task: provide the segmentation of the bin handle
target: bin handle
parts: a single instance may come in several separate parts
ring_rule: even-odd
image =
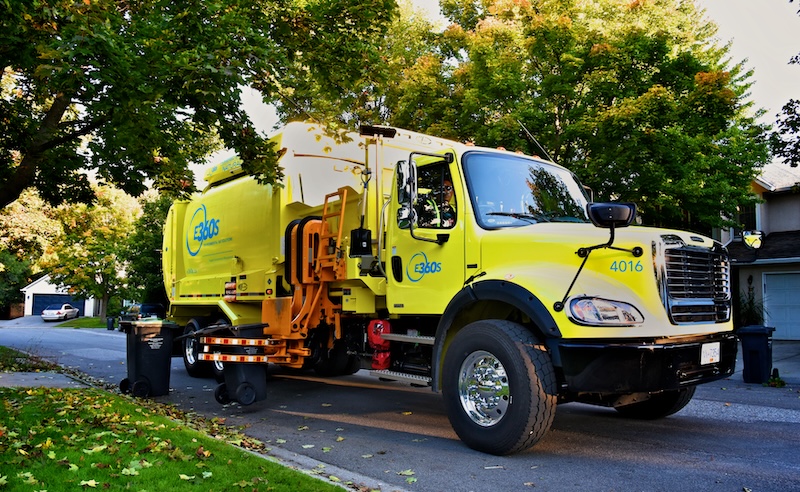
[[[242,329],[259,328],[265,328],[269,326],[269,323],[256,323],[250,324],[236,326],[232,326],[227,324],[215,324],[199,330],[194,331],[194,332],[182,335],[174,338],[173,341],[181,340],[187,338],[196,338],[224,330],[228,330],[232,329],[237,331]]]

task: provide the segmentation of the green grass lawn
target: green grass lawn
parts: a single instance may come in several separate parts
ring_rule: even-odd
[[[57,327],[74,328],[107,328],[106,318],[94,317],[82,317],[78,318],[75,318],[58,324]]]
[[[342,490],[336,477],[323,475],[327,481],[292,469],[248,451],[267,451],[266,444],[248,437],[225,425],[224,419],[206,419],[151,400],[138,400],[96,388],[68,389],[40,388],[0,388],[0,492],[46,490],[225,491],[231,490],[304,492]],[[27,360],[26,355],[0,346],[0,371],[48,370],[53,367],[45,361]],[[353,484],[341,484],[357,491],[365,489]]]

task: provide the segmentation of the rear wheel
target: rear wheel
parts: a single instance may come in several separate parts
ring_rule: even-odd
[[[219,361],[214,361],[210,363],[211,365],[211,372],[216,381],[220,383],[224,382],[224,371],[223,362]],[[227,319],[223,318],[216,321],[214,325],[225,325],[230,326],[230,323]],[[230,334],[229,330],[224,330],[223,333]]]
[[[695,385],[684,389],[663,392],[658,394],[652,395],[646,400],[622,406],[615,407],[618,413],[628,418],[644,420],[651,420],[663,418],[678,412],[686,406],[691,400],[696,390]]]
[[[499,455],[511,454],[531,447],[549,430],[553,420],[557,401],[555,373],[549,356],[534,335],[521,325],[503,320],[482,320],[470,324],[456,334],[445,356],[442,381],[444,401],[451,424],[462,441],[472,448],[484,452]]]
[[[211,367],[209,363],[198,360],[200,343],[198,339],[193,336],[187,336],[183,341],[183,359],[186,371],[192,377],[198,378],[209,377],[211,372]],[[203,328],[202,325],[197,319],[192,319],[187,324],[184,331],[184,335],[191,335]]]
[[[219,361],[208,362],[199,360],[200,343],[196,337],[190,336],[183,339],[183,358],[185,367],[187,372],[190,376],[199,378],[214,377],[219,382],[224,381],[223,363]],[[207,326],[196,319],[191,319],[184,330],[184,335],[192,334],[206,327]],[[224,319],[220,319],[214,324],[221,325],[229,325],[228,321]]]

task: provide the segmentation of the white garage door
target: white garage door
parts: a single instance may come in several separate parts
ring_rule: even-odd
[[[800,340],[800,295],[800,273],[787,273],[777,274],[767,273],[765,277],[765,303],[766,325],[776,327],[773,338],[777,340]]]

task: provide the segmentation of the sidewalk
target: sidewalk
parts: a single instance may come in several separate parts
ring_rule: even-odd
[[[0,372],[0,387],[38,387],[42,386],[56,388],[75,388],[88,387],[87,385],[64,374],[55,372]]]

